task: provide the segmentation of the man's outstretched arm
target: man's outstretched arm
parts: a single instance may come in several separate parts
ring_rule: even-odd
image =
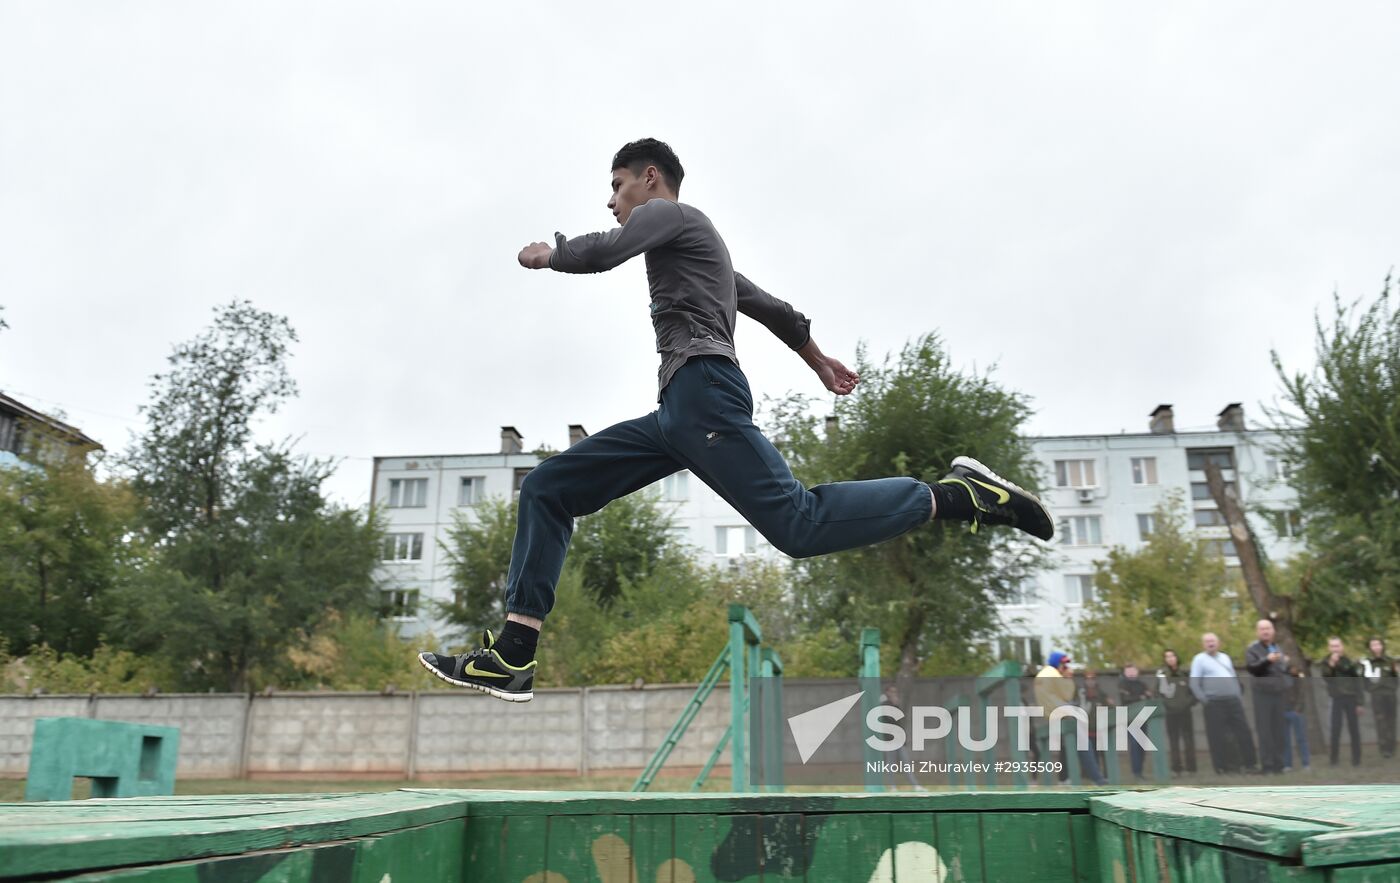
[[[556,232],[556,244],[553,248],[542,242],[529,244],[521,251],[518,259],[522,266],[531,269],[548,268],[567,273],[594,273],[607,271],[644,252],[664,245],[680,234],[684,227],[684,217],[678,204],[665,199],[655,199],[633,209],[626,224],[606,232],[587,234],[570,239]]]
[[[827,389],[839,395],[849,394],[859,381],[859,376],[838,360],[823,354],[810,334],[810,320],[786,302],[771,295],[737,272],[735,276],[739,311],[762,324],[799,355],[817,374]]]

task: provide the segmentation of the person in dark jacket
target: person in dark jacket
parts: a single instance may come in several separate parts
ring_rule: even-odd
[[[1291,688],[1285,695],[1285,726],[1283,747],[1285,772],[1293,768],[1293,746],[1297,746],[1301,770],[1310,770],[1310,755],[1306,723],[1303,717],[1309,683],[1305,675],[1295,666],[1289,667],[1289,675],[1292,680]]]
[[[1373,636],[1368,642],[1370,657],[1361,659],[1361,666],[1366,686],[1371,698],[1372,713],[1377,733],[1378,750],[1383,758],[1389,759],[1394,755],[1396,743],[1397,690],[1400,686],[1396,661],[1386,654],[1384,639]]]
[[[1128,708],[1136,703],[1141,703],[1150,698],[1150,690],[1147,684],[1140,679],[1140,672],[1135,664],[1130,663],[1123,665],[1122,674],[1119,680],[1119,703],[1121,707]],[[1132,774],[1137,779],[1142,779],[1145,756],[1145,749],[1132,737],[1127,739]],[[1116,744],[1110,746],[1108,750],[1116,750]],[[1129,712],[1131,718],[1136,712]]]
[[[1163,653],[1163,667],[1157,671],[1157,692],[1162,698],[1166,713],[1166,723],[1173,774],[1196,773],[1196,749],[1194,737],[1194,715],[1192,709],[1197,701],[1189,686],[1189,671],[1180,668],[1180,658],[1175,650],[1168,648]]]
[[[1277,645],[1275,625],[1268,619],[1260,619],[1256,624],[1256,641],[1246,649],[1245,666],[1252,676],[1255,719],[1259,756],[1260,772],[1266,774],[1281,773],[1284,766],[1285,696],[1291,684],[1288,674],[1289,657]]]
[[[1324,661],[1322,674],[1327,680],[1328,693],[1331,699],[1331,713],[1330,764],[1335,767],[1338,763],[1342,722],[1346,721],[1351,744],[1352,766],[1360,765],[1361,751],[1357,710],[1363,696],[1359,667],[1344,654],[1344,646],[1341,638],[1333,636],[1328,642],[1329,655]]]

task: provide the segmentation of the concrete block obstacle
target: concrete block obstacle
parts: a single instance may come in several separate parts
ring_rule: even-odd
[[[70,717],[36,719],[25,791],[25,801],[65,801],[71,798],[75,778],[91,778],[93,798],[173,795],[180,730],[172,727]]]

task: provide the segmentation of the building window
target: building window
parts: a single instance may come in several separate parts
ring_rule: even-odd
[[[1219,539],[1205,539],[1199,541],[1201,549],[1208,554],[1217,555],[1227,558],[1237,558],[1238,554],[1235,546],[1233,542],[1229,540]]]
[[[422,556],[423,533],[396,533],[386,535],[383,560],[388,561],[421,560]]]
[[[1300,510],[1276,510],[1271,513],[1273,518],[1274,528],[1279,538],[1297,538],[1301,536],[1302,525]]]
[[[1132,476],[1134,485],[1158,485],[1157,468],[1157,459],[1153,457],[1136,457],[1131,459]]]
[[[518,499],[523,482],[531,470],[531,468],[518,468],[514,470],[513,491],[513,499]]]
[[[1233,448],[1221,448],[1211,449],[1204,448],[1200,449],[1191,449],[1187,451],[1188,465],[1189,470],[1203,471],[1208,463],[1213,463],[1223,470],[1231,470],[1235,468]]]
[[[1141,513],[1137,515],[1137,521],[1140,539],[1146,541],[1155,531],[1155,518],[1153,514],[1147,513]]]
[[[1055,460],[1057,487],[1097,487],[1095,472],[1095,461],[1091,459],[1082,460]]]
[[[1065,575],[1066,603],[1073,605],[1081,605],[1090,603],[1095,600],[1094,583],[1093,575],[1085,574]]]
[[[1010,660],[1026,665],[1038,666],[1043,664],[1042,646],[1040,637],[1010,635],[999,638],[999,658],[1004,661]]]
[[[1218,509],[1198,509],[1194,511],[1194,521],[1196,526],[1201,527],[1212,527],[1225,525],[1225,519]]]
[[[413,479],[390,479],[389,508],[414,508],[426,506],[427,486],[427,478],[417,478]]]
[[[381,591],[381,605],[385,616],[398,619],[411,619],[417,617],[419,594],[419,589],[395,589]]]
[[[461,478],[459,487],[458,506],[471,506],[479,503],[483,500],[484,486],[484,478],[477,476]]]
[[[18,454],[17,438],[18,434],[18,423],[12,415],[6,414],[0,414],[0,451],[6,451]]]
[[[1059,530],[1062,544],[1074,546],[1102,545],[1101,516],[1074,516],[1061,519],[1059,523]]]
[[[757,550],[757,532],[752,526],[720,526],[715,528],[715,555],[725,557],[735,557],[747,554],[754,554]]]
[[[1266,459],[1266,473],[1270,479],[1274,480],[1291,478],[1292,473],[1291,464],[1286,460],[1271,457]]]
[[[662,481],[662,498],[667,501],[684,501],[688,499],[689,485],[689,472],[684,470],[665,477]]]
[[[1213,500],[1208,483],[1204,481],[1198,482],[1191,482],[1191,490],[1193,500]],[[1239,499],[1239,494],[1237,482],[1232,481],[1228,481],[1224,484],[1234,491],[1236,499]]]
[[[1028,579],[1012,587],[1004,603],[1008,606],[1027,606],[1037,603],[1039,594],[1038,583],[1032,579]]]

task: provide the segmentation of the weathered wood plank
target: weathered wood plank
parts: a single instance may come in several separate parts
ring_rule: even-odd
[[[857,813],[927,811],[937,812],[1020,811],[1033,812],[1051,810],[1088,812],[1090,798],[1114,792],[1092,791],[1048,791],[1040,792],[978,791],[867,793],[837,793],[691,794],[661,793],[475,791],[444,789],[413,789],[421,793],[450,796],[471,802],[471,815],[503,815],[747,813]]]
[[[1393,826],[1366,830],[1351,830],[1318,835],[1305,840],[1302,846],[1302,860],[1306,866],[1324,866],[1392,860],[1400,858],[1400,826],[1395,826],[1400,820],[1400,805],[1392,805],[1389,823]]]
[[[983,845],[980,814],[971,813],[937,813],[935,817],[937,851],[947,870],[946,879],[952,883],[983,883]]]
[[[1400,879],[1400,863],[1387,863],[1376,865],[1368,865],[1345,868],[1334,868],[1330,870],[1327,879],[1328,883],[1398,883]]]
[[[1080,883],[1100,883],[1100,874],[1095,829],[1095,822],[1092,817],[1079,814],[1069,814],[1070,838],[1075,874],[1074,879]]]
[[[70,883],[283,883],[287,881],[311,881],[315,883],[381,883],[385,880],[420,880],[447,883],[463,883],[463,833],[460,819],[422,827],[335,843],[264,852],[247,856],[223,857],[165,864],[152,867],[101,872],[63,878]]]
[[[676,883],[675,862],[674,822],[672,817],[663,815],[636,815],[631,818],[632,831],[631,842],[637,869],[636,881],[647,883]],[[689,878],[683,876],[681,883],[688,883]]]
[[[894,857],[893,878],[896,883],[943,883],[946,878],[946,869],[937,849],[934,816],[930,813],[891,813],[891,839],[894,846]]]
[[[1127,844],[1131,831],[1105,820],[1093,819],[1097,861],[1103,883],[1137,883],[1135,866],[1132,862]]]
[[[1030,878],[1047,883],[1073,883],[1075,877],[1068,813],[1011,813],[997,812],[985,814],[981,826],[983,850],[984,877],[989,880],[1006,880]]]
[[[1200,805],[1210,797],[1206,788],[1193,793],[1185,789],[1167,789],[1154,793],[1124,793],[1092,801],[1092,811],[1095,816],[1128,828],[1262,854],[1295,858],[1300,856],[1302,842],[1307,838],[1337,830],[1333,825],[1263,815],[1258,813]]]
[[[206,813],[197,805],[168,806],[153,799],[142,799],[149,805],[144,819],[122,800],[32,805],[39,815],[51,818],[64,806],[87,814],[87,823],[35,824],[22,805],[8,804],[0,812],[0,879],[34,874],[151,864],[218,855],[229,855],[368,836],[467,816],[466,802],[449,796],[402,791],[376,794],[325,795],[320,801],[281,801],[283,811],[233,815],[225,811]]]
[[[673,816],[674,860],[671,874],[678,879],[688,874],[695,883],[717,883],[732,877],[737,880],[752,881],[761,879],[757,820],[753,817],[695,814]]]
[[[801,883],[806,880],[810,857],[805,836],[806,817],[797,813],[759,815],[759,852],[762,863],[762,883]]]
[[[805,879],[812,882],[833,881],[887,879],[875,874],[883,862],[892,875],[891,816],[881,813],[808,815],[807,835],[814,843],[812,863]]]
[[[610,883],[633,880],[633,860],[631,846],[631,816],[621,815],[570,816],[551,816],[548,821],[546,868],[550,875],[576,883]],[[509,878],[516,874],[515,868],[506,868]]]

